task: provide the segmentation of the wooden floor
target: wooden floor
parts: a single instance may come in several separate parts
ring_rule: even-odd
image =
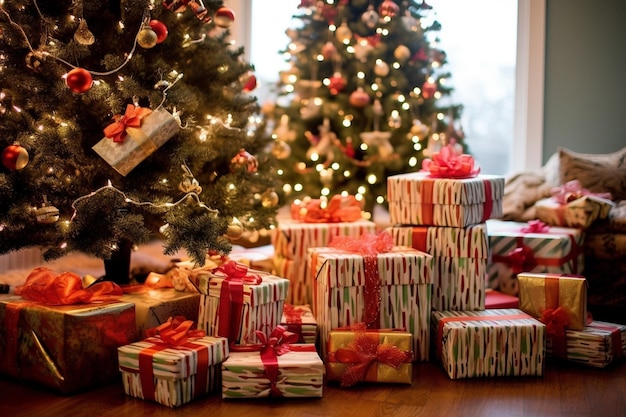
[[[216,393],[174,409],[126,396],[121,384],[114,384],[71,396],[60,396],[0,377],[0,417],[169,417],[234,417],[245,416],[266,417],[318,417],[322,416],[365,417],[383,416],[404,417],[422,416],[427,417],[487,416],[500,417],[619,417],[626,416],[626,359],[603,369],[591,368],[570,363],[548,363],[543,377],[494,378],[450,380],[436,362],[415,364],[413,385],[363,384],[351,389],[343,389],[333,385],[325,385],[323,398],[296,399],[224,400]]]

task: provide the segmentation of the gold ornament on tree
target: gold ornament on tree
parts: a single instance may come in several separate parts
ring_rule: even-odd
[[[41,224],[53,224],[59,220],[59,209],[49,204],[45,195],[43,197],[44,202],[43,202],[41,207],[35,210],[36,221]]]
[[[86,19],[80,19],[78,28],[74,34],[74,39],[78,44],[87,46],[91,45],[95,42],[95,38],[92,32],[88,28]]]
[[[234,216],[232,222],[228,225],[226,234],[229,239],[235,240],[239,239],[242,235],[244,230],[243,231],[243,226],[240,220],[235,217]]]
[[[271,188],[267,190],[261,195],[261,203],[264,208],[268,208],[275,207],[279,202],[279,197],[277,193],[276,193],[274,189]]]
[[[182,165],[183,170],[185,171],[183,175],[183,179],[178,186],[179,190],[185,193],[194,193],[199,194],[202,192],[202,188],[197,180],[191,171],[186,165]]]
[[[148,25],[144,25],[140,31],[137,36],[137,42],[142,48],[149,49],[154,47],[158,42],[158,36],[154,30]]]

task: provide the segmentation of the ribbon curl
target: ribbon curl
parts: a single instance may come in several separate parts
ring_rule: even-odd
[[[193,328],[195,323],[191,320],[187,320],[184,316],[177,316],[173,317],[169,317],[167,321],[158,326],[146,330],[146,337],[160,337],[164,343],[172,347],[180,346],[186,344],[191,339],[196,339],[206,336],[206,332],[203,330]]]
[[[361,203],[353,196],[348,196],[334,195],[325,206],[321,199],[306,199],[299,203],[293,203],[291,206],[291,215],[292,219],[309,223],[326,223],[353,222],[361,219],[363,207]]]
[[[433,153],[432,159],[427,158],[422,161],[422,171],[429,171],[431,177],[440,178],[447,178],[458,179],[471,178],[477,176],[480,172],[480,168],[474,166],[475,162],[471,155],[459,153],[451,143],[441,148],[439,152]]]
[[[581,183],[577,180],[571,180],[560,186],[552,188],[551,191],[552,198],[561,205],[565,205],[584,196],[593,196],[608,200],[612,200],[612,194],[608,192],[602,193],[594,193],[582,187]]]
[[[141,126],[141,122],[142,118],[150,114],[153,110],[132,105],[134,104],[128,104],[124,115],[114,115],[113,118],[114,122],[103,129],[106,137],[111,139],[115,142],[120,143],[124,142],[127,135],[126,128],[129,127],[133,127],[137,128]]]

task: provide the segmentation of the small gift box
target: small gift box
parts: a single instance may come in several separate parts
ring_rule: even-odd
[[[313,344],[292,344],[298,336],[287,331],[281,326],[276,326],[268,337],[257,330],[258,345],[234,346],[230,356],[222,365],[222,398],[300,397],[322,397],[323,391],[324,365]]]
[[[229,355],[227,338],[205,336],[203,331],[191,330],[193,322],[177,316],[158,326],[158,335],[118,348],[119,371],[121,371],[125,394],[130,396],[159,403],[171,407],[178,407],[195,399],[215,391],[219,388],[221,364]]]
[[[329,334],[326,365],[327,377],[328,381],[340,381],[342,387],[351,386],[363,381],[370,382],[412,384],[413,345],[412,336],[408,331],[389,329],[369,330],[362,324],[358,324],[348,329],[333,329]]]
[[[502,202],[504,187],[504,177],[489,175],[481,175],[471,178],[435,178],[424,172],[409,173],[394,175],[387,178],[387,190],[389,205],[390,222],[395,225],[420,225],[462,227],[483,223],[488,219],[502,217]]]
[[[141,339],[146,338],[145,331],[150,328],[156,327],[164,323],[171,317],[179,316],[197,318],[199,310],[200,297],[200,293],[194,293],[177,291],[173,288],[161,288],[155,289],[145,285],[123,287],[125,294],[121,297],[121,301],[129,302],[135,305],[135,309],[137,330],[138,337]]]
[[[518,309],[490,309],[492,310],[462,312],[432,311],[432,334],[438,359],[451,379],[505,376],[543,375],[544,361],[546,345],[546,326],[531,316]]]
[[[394,243],[399,246],[407,246],[431,254],[434,260],[432,308],[438,310],[483,310],[485,306],[485,279],[489,253],[487,235],[485,224],[479,224],[463,228],[432,226],[393,226],[387,229],[394,238]]]
[[[582,331],[574,330],[565,330],[565,350],[564,355],[560,358],[594,367],[602,368],[625,356],[626,352],[626,325],[609,323],[600,321],[591,321]],[[558,356],[558,348],[554,347],[554,340],[547,339],[547,356]]]
[[[315,344],[317,340],[317,322],[309,305],[304,305],[296,306],[286,303],[285,303],[280,324],[288,330],[298,336],[296,343],[304,343]]]
[[[202,271],[195,275],[195,283],[201,294],[198,317],[198,326],[212,336],[228,337],[230,343],[240,344],[249,341],[255,344],[254,331],[262,326],[274,327],[279,324],[282,316],[285,299],[289,288],[289,280],[259,271],[249,270],[247,266],[231,259],[215,269],[214,272]]]
[[[560,320],[565,329],[583,330],[587,322],[587,281],[584,277],[562,274],[544,274],[520,273],[518,277],[519,283],[519,301],[520,309],[544,322]]]
[[[486,221],[491,257],[487,267],[488,275],[488,287],[510,295],[518,295],[518,274],[522,272],[543,273],[581,274],[584,266],[584,235],[581,230],[572,228],[552,227],[540,221],[534,220],[527,223],[496,220]]]
[[[164,108],[160,107],[153,111],[128,104],[124,117],[120,115],[114,123],[105,129],[105,137],[91,148],[119,173],[125,176],[139,164],[180,131],[180,126],[177,120]]]
[[[314,312],[318,325],[322,358],[326,357],[325,349],[332,329],[351,325],[362,322],[370,329],[385,328],[403,328],[413,335],[413,350],[416,360],[427,361],[429,354],[429,332],[431,300],[433,257],[427,253],[406,247],[395,247],[391,235],[385,231],[375,235],[367,234],[358,239],[349,238],[337,239],[328,248],[310,248],[311,269],[315,275],[315,290],[314,295],[316,306]]]

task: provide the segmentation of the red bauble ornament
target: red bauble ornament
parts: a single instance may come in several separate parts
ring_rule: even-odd
[[[168,34],[168,30],[165,24],[159,20],[153,19],[154,20],[150,20],[149,25],[152,30],[156,33],[157,37],[157,43],[161,43],[166,39]]]
[[[370,102],[370,98],[368,94],[363,90],[364,89],[360,87],[352,93],[349,98],[349,102],[353,107],[358,108],[363,108],[367,106]]]
[[[328,79],[328,86],[329,90],[332,95],[336,95],[340,93],[346,86],[347,84],[346,79],[342,77],[340,73],[335,73],[333,76]]]
[[[241,149],[235,157],[231,159],[230,166],[231,172],[236,172],[245,170],[250,173],[256,172],[258,168],[258,161],[255,156],[251,154],[244,149]]]
[[[220,27],[227,28],[231,26],[235,18],[235,14],[233,10],[229,8],[222,6],[217,10],[213,19],[216,25]]]
[[[245,92],[249,92],[253,90],[257,87],[257,79],[255,75],[250,73],[245,78],[244,76],[243,91]]]
[[[24,168],[28,164],[29,160],[29,155],[25,148],[24,148],[17,142],[5,148],[1,156],[1,161],[4,166],[11,171],[20,170]]]
[[[399,7],[396,3],[391,0],[385,0],[380,6],[379,10],[380,14],[384,17],[395,17],[398,13],[400,8]]]
[[[437,90],[437,84],[433,82],[429,81],[427,81],[423,84],[422,89],[422,96],[427,99],[432,97],[435,93]]]
[[[75,68],[67,73],[65,77],[65,81],[67,86],[75,93],[81,94],[89,91],[93,83],[93,79],[90,73],[86,70],[82,68]]]

